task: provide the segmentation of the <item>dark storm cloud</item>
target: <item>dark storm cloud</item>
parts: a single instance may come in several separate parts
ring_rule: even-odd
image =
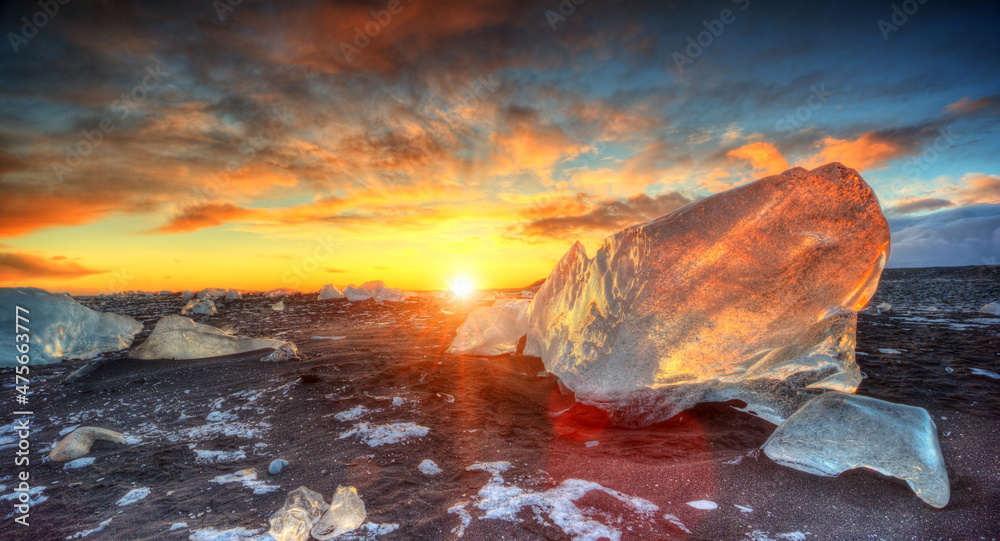
[[[953,202],[944,199],[934,198],[924,198],[900,204],[887,209],[886,213],[892,215],[903,215],[921,212],[932,211],[954,206]]]
[[[0,211],[0,234],[25,234],[40,228],[90,223],[117,212],[173,212],[159,232],[181,232],[258,217],[248,202],[278,195],[304,201],[375,184],[384,189],[420,186],[429,179],[447,179],[450,187],[504,184],[535,191],[544,180],[571,178],[563,169],[582,148],[600,142],[600,167],[613,167],[634,193],[660,182],[669,168],[732,169],[731,151],[756,141],[772,141],[792,165],[815,155],[877,167],[919,151],[954,119],[995,113],[998,43],[981,21],[990,19],[997,7],[960,3],[928,3],[885,42],[875,22],[890,15],[890,5],[855,2],[826,5],[721,1],[713,4],[666,4],[652,0],[617,2],[589,0],[559,20],[546,13],[560,10],[560,1],[454,0],[401,2],[401,9],[386,19],[386,2],[243,2],[220,15],[209,1],[153,2],[70,2],[18,52],[0,55]],[[170,77],[135,101],[93,152],[58,183],[53,182],[52,163],[59,162],[105,119],[116,114],[115,104],[141,84],[150,67],[160,66]],[[610,204],[534,219],[527,228],[536,233],[649,219],[630,198],[634,214]],[[736,18],[680,71],[672,58],[727,8]],[[294,120],[251,153],[239,151],[269,123],[274,108],[286,108]],[[833,94],[790,131],[781,131],[779,121],[807,105],[814,86]],[[379,213],[360,205],[307,219],[351,225]],[[239,170],[214,201],[191,197],[236,160]],[[21,1],[0,6],[7,31],[18,32],[20,17],[37,11],[37,2]],[[688,138],[703,131],[705,142],[693,146]],[[375,36],[357,34],[374,27]]]
[[[1000,255],[1000,204],[985,204],[958,208],[941,210],[920,216],[888,218],[892,240],[889,267],[920,267],[966,265],[978,265],[993,261]]]
[[[595,231],[612,232],[656,218],[690,204],[692,200],[676,192],[651,197],[645,194],[639,194],[623,200],[605,200],[590,204],[588,210],[574,215],[565,214],[538,218],[518,226],[517,232],[530,237],[545,237],[573,239],[582,232],[590,233]]]

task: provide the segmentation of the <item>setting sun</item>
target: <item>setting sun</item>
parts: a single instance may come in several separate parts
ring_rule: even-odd
[[[449,288],[457,299],[464,299],[469,297],[473,292],[475,288],[470,279],[466,276],[457,276],[449,284]]]

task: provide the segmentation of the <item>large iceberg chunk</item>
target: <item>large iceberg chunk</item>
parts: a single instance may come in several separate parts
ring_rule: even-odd
[[[205,358],[246,352],[264,349],[278,349],[290,344],[279,340],[246,338],[231,335],[215,327],[195,322],[191,319],[171,314],[159,320],[150,336],[141,344],[130,352],[129,357],[137,359],[170,359],[181,360]]]
[[[527,327],[527,311],[531,301],[527,299],[499,299],[492,306],[477,308],[470,314],[459,328],[448,353],[492,356],[515,352],[520,338],[525,335]]]
[[[293,289],[289,288],[277,288],[269,291],[265,293],[265,297],[269,299],[274,299],[282,297],[286,297],[291,295],[297,293],[297,291]]]
[[[853,392],[862,379],[854,357],[856,314],[874,293],[889,251],[889,229],[874,193],[857,172],[835,162],[809,172],[799,167],[710,197],[642,225],[635,226],[608,237],[591,260],[579,242],[562,258],[536,295],[529,311],[526,354],[540,356],[546,367],[583,401],[607,409],[617,422],[639,426],[659,422],[699,402],[738,399],[747,402],[749,411],[778,424],[811,397],[800,389],[810,387]]]
[[[395,302],[407,300],[408,295],[398,288],[388,288],[383,281],[367,281],[358,288],[352,284],[345,288],[343,292],[348,301],[361,301],[369,299],[384,302]]]
[[[30,341],[28,351],[29,364],[49,364],[65,359],[89,359],[103,352],[122,350],[130,346],[134,337],[144,327],[141,323],[128,316],[93,311],[65,294],[54,294],[38,288],[0,288],[0,366],[12,366],[17,364],[17,357],[24,352],[17,352],[15,340],[17,333],[15,321],[17,314],[28,319],[19,322],[29,330]],[[16,306],[25,309],[16,312]]]
[[[337,288],[333,284],[328,284],[323,286],[319,293],[317,300],[339,299],[344,298],[344,294]]]
[[[354,302],[366,300],[372,298],[371,293],[366,289],[362,287],[357,287],[352,284],[344,288],[343,292],[348,301]]]
[[[867,468],[886,475],[904,480],[921,499],[934,507],[943,508],[950,499],[949,479],[938,440],[936,426],[925,409],[865,397],[835,392],[828,392],[811,400],[774,431],[763,447],[765,454],[777,463],[816,475],[833,476],[853,468]]]

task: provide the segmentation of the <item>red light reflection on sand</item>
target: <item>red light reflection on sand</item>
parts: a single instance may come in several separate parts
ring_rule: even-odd
[[[684,412],[666,421],[639,429],[629,429],[613,426],[607,414],[599,408],[576,402],[573,394],[563,394],[554,386],[548,403],[547,416],[551,419],[553,438],[543,469],[559,482],[569,478],[577,478],[592,481],[632,496],[644,498],[660,507],[659,518],[666,514],[678,516],[687,528],[693,531],[700,521],[710,519],[711,514],[687,506],[686,502],[698,500],[715,501],[717,483],[714,468],[719,461],[712,451],[703,425],[696,412]],[[667,522],[662,525],[673,539],[682,539],[691,535],[674,524]],[[587,442],[596,442],[597,446],[587,447]],[[629,535],[625,530],[625,538],[642,538]],[[577,505],[586,506],[585,497]]]

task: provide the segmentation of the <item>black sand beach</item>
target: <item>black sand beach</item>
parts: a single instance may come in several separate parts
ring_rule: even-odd
[[[239,335],[281,338],[298,344],[301,361],[261,362],[264,352],[194,361],[138,361],[111,354],[90,373],[65,384],[64,379],[85,362],[69,362],[32,368],[31,483],[37,487],[28,528],[13,523],[13,500],[0,500],[2,538],[37,541],[78,538],[119,540],[266,539],[268,517],[281,506],[287,493],[302,485],[330,497],[338,485],[355,485],[366,505],[370,525],[345,538],[414,539],[598,539],[605,530],[624,539],[996,539],[1000,534],[1000,381],[987,374],[1000,372],[1000,318],[976,312],[984,303],[1000,300],[1000,270],[995,267],[887,270],[875,298],[858,318],[858,362],[867,377],[857,393],[927,409],[936,423],[951,482],[951,502],[942,510],[927,506],[903,484],[858,471],[827,479],[776,465],[758,451],[774,426],[723,404],[704,404],[665,422],[639,430],[611,427],[602,411],[578,404],[563,394],[537,358],[515,355],[491,358],[442,354],[475,302],[447,315],[440,300],[427,295],[398,303],[315,301],[315,295],[289,297],[280,313],[260,296],[222,302],[219,316],[194,318],[219,327],[232,326]],[[130,445],[98,442],[91,453],[94,463],[69,470],[44,458],[66,428],[97,425],[132,437]],[[176,296],[82,301],[91,308],[131,315],[146,323],[143,340],[159,317],[180,311],[183,301]],[[414,435],[386,444],[364,429],[397,423]],[[12,446],[4,445],[0,479],[3,496],[13,491]],[[218,482],[218,477],[253,468],[260,483]],[[117,503],[136,488],[149,489],[147,496],[127,506]],[[278,457],[291,463],[279,475],[268,475],[268,464]],[[427,458],[443,471],[428,476],[417,468]],[[12,396],[13,369],[1,369],[5,388]],[[4,399],[0,415],[12,420],[13,401]],[[893,311],[880,314],[872,307],[889,301]],[[15,438],[8,425],[0,436],[6,445]]]

